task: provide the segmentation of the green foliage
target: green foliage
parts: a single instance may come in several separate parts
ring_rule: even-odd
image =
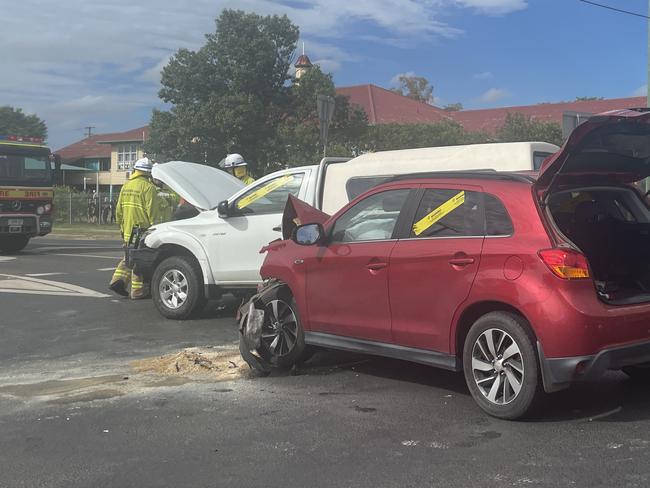
[[[55,210],[54,216],[56,222],[70,223],[70,221],[75,222],[81,222],[87,217],[87,195],[72,187],[68,186],[55,186],[53,202]]]
[[[206,36],[206,44],[197,51],[182,49],[175,54],[162,72],[160,98],[173,106],[169,112],[154,111],[151,123],[152,134],[145,149],[163,159],[186,159],[216,164],[229,152],[241,152],[249,163],[254,174],[257,166],[267,165],[267,147],[271,144],[281,118],[282,108],[287,105],[289,69],[298,36],[298,28],[285,16],[263,16],[225,9],[216,21],[216,31]]]
[[[434,124],[385,124],[368,127],[367,135],[362,140],[361,147],[362,151],[377,151],[442,146],[489,142],[490,138],[483,134],[466,132],[461,125],[453,121],[444,121]]]
[[[578,102],[583,101],[587,101],[604,100],[604,97],[597,97],[583,96],[581,97],[576,97],[575,101]]]
[[[37,137],[47,139],[47,128],[45,122],[34,114],[28,115],[22,112],[21,108],[16,108],[9,106],[0,106],[0,135],[18,135],[28,137]]]
[[[497,130],[497,139],[501,142],[540,141],[561,145],[563,141],[561,126],[557,123],[553,122],[541,122],[528,117],[521,113],[508,113],[505,120],[504,125]]]
[[[346,96],[336,95],[334,83],[331,74],[323,73],[319,66],[314,66],[301,77],[299,84],[294,84],[289,91],[288,103],[279,126],[276,138],[275,156],[266,169],[271,170],[287,165],[291,166],[311,164],[319,160],[322,154],[322,146],[319,139],[319,122],[316,102],[318,95],[324,94],[335,97],[335,110],[330,127],[328,141],[328,154],[340,156],[352,156],[359,138],[365,133],[367,126],[366,114],[360,108],[351,106]]]
[[[400,75],[398,79],[399,86],[391,91],[415,100],[426,103],[431,103],[433,99],[432,95],[433,87],[426,78],[413,75]]]

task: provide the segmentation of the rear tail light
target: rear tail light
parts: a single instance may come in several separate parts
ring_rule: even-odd
[[[571,249],[564,249],[556,248],[554,249],[547,249],[539,251],[539,255],[542,260],[555,275],[563,279],[582,279],[590,277],[587,259],[582,253]]]

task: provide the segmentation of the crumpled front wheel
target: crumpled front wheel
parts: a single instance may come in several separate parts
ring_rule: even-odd
[[[305,353],[304,331],[302,327],[295,300],[280,293],[277,293],[265,299],[264,308],[264,321],[262,326],[261,343],[258,353],[264,359],[274,366],[285,367],[290,367],[302,360]]]

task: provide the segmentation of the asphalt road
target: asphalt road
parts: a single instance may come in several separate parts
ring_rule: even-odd
[[[118,242],[39,239],[15,259],[0,258],[0,487],[19,487],[499,487],[510,486],[647,487],[650,483],[650,390],[612,372],[601,383],[581,385],[548,398],[540,417],[526,422],[503,422],[482,414],[468,395],[462,376],[404,362],[322,351],[295,376],[277,373],[268,378],[245,377],[232,382],[145,375],[134,373],[131,360],[160,356],[191,346],[234,347],[237,327],[229,311],[219,311],[213,303],[200,318],[180,323],[159,318],[150,300],[133,302],[108,295],[106,286],[120,253]]]

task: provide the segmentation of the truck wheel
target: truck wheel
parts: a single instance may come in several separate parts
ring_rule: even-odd
[[[18,236],[6,236],[0,238],[0,251],[7,253],[14,253],[20,251],[26,247],[29,242],[30,238],[27,236],[20,235]]]
[[[506,419],[516,419],[522,417],[531,411],[543,393],[539,365],[532,339],[527,331],[524,319],[514,314],[502,312],[491,312],[479,318],[470,329],[464,345],[463,359],[464,375],[471,394],[478,405],[487,413],[495,417]]]
[[[281,292],[266,301],[264,320],[262,327],[261,347],[258,351],[262,357],[274,366],[283,367],[290,367],[303,361],[309,352],[305,345],[304,338],[304,331],[300,319],[297,307],[294,299]]]
[[[172,256],[162,261],[155,270],[152,278],[151,287],[152,296],[157,309],[166,318],[181,320],[189,318],[195,313],[203,308],[205,304],[205,297],[201,270],[198,264],[191,258],[184,256]]]

